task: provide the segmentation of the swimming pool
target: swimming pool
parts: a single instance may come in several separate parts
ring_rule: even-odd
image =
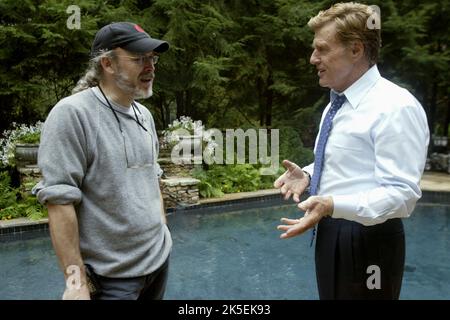
[[[276,227],[281,216],[297,217],[297,209],[294,205],[274,206],[225,212],[220,208],[177,211],[168,217],[174,241],[166,299],[234,299],[277,300],[318,299],[314,268],[314,251],[309,246],[309,234],[287,240],[280,240]],[[425,203],[419,203],[411,218],[404,220],[406,236],[406,260],[401,299],[450,299],[450,206]],[[22,240],[0,241],[0,299],[59,299],[62,295],[64,283],[62,274],[59,270],[47,231],[32,231],[22,235]]]

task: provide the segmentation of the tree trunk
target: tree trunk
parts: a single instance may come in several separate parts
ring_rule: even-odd
[[[192,103],[192,91],[190,90],[186,90],[185,93],[185,115],[193,116]]]
[[[166,128],[167,124],[166,117],[165,119],[164,101],[164,93],[160,94],[158,98],[156,99],[155,100],[156,105],[160,113],[161,119],[161,124],[162,128]]]
[[[263,82],[261,78],[258,78],[257,81],[258,100],[259,112],[259,122],[261,127],[265,126],[264,125],[266,116],[265,115],[265,109],[264,104],[265,106],[264,97],[264,86]]]
[[[272,123],[272,116],[273,96],[273,90],[269,87],[273,85],[273,78],[272,69],[270,65],[269,66],[269,74],[265,90],[265,94],[266,98],[264,126],[267,128],[270,128]]]
[[[447,96],[447,107],[445,116],[444,127],[444,136],[448,137],[448,129],[450,122],[450,96]]]
[[[185,114],[185,104],[184,95],[184,91],[177,91],[175,94],[177,109],[176,115],[178,119],[183,115]]]
[[[434,135],[436,111],[437,91],[437,83],[436,81],[432,83],[432,88],[429,106],[430,114],[429,119],[430,129],[430,133]],[[435,78],[437,77],[432,77]]]
[[[191,90],[187,90],[183,91],[180,91],[176,92],[175,97],[176,95],[177,114],[177,118],[179,118],[182,116],[192,116],[193,111],[192,110],[192,94]]]
[[[170,101],[165,103],[164,102],[164,106],[165,118],[167,122],[165,125],[166,128],[170,122],[171,124],[171,118],[170,109],[171,103]]]

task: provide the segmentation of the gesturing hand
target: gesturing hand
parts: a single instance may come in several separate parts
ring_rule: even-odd
[[[299,219],[294,219],[282,218],[281,222],[285,223],[284,225],[280,225],[276,228],[280,230],[285,232],[279,236],[284,239],[296,236],[303,233],[317,224],[323,216],[330,215],[333,213],[334,206],[332,197],[327,197],[313,196],[298,204],[299,209],[305,211],[305,215]]]
[[[308,177],[302,170],[298,165],[287,160],[283,160],[282,164],[287,170],[284,174],[279,177],[274,183],[274,188],[281,188],[281,193],[285,196],[284,199],[288,200],[292,194],[293,196],[293,200],[299,203],[301,195],[308,186],[310,181]]]

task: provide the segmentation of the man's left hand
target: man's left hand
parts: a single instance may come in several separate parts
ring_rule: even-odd
[[[321,197],[323,196],[311,196],[306,200],[298,204],[298,209],[305,211],[305,215],[299,219],[294,219],[282,218],[281,220],[284,224],[277,227],[278,230],[285,231],[284,233],[280,235],[280,238],[284,239],[296,236],[303,233],[314,226],[325,216],[333,214],[334,205],[333,200],[331,196]]]

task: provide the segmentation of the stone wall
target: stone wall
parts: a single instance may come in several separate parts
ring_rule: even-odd
[[[28,165],[23,167],[19,167],[18,169],[20,176],[20,185],[22,190],[31,193],[31,189],[34,187],[35,183],[41,179],[42,177],[39,167],[36,165]]]
[[[170,157],[170,150],[166,149],[160,149],[160,157],[157,159],[159,164],[164,173],[163,177],[161,180],[161,188],[165,206],[167,208],[173,208],[181,206],[187,206],[199,204],[199,191],[197,185],[201,182],[197,179],[192,178],[191,174],[196,165],[192,163],[185,163],[177,164],[173,163]]]
[[[191,172],[194,168],[194,164],[189,163],[175,164],[172,162],[170,158],[167,158],[163,157],[165,158],[160,158],[159,157],[158,162],[161,168],[164,172],[164,176],[169,177],[189,177],[191,176]]]
[[[188,177],[172,177],[167,179],[161,179],[161,186],[164,202],[165,208],[171,208],[195,205],[199,203],[199,191],[197,186],[200,180]]]
[[[171,159],[171,150],[164,146],[161,135],[159,136],[160,148],[158,162],[164,172],[163,179],[161,179],[161,187],[165,208],[174,208],[182,206],[189,206],[199,204],[199,193],[198,186],[200,180],[192,178],[191,173],[194,168],[202,165],[193,164],[193,160],[185,163],[177,164],[173,163]]]

